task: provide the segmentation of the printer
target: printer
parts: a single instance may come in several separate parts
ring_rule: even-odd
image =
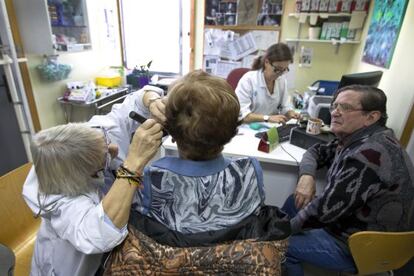
[[[333,97],[331,96],[314,95],[309,98],[309,100],[307,112],[308,113],[310,117],[317,118],[321,119],[326,125],[330,125],[331,118],[330,111],[330,106],[333,99]]]

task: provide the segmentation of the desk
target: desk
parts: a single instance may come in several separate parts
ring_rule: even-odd
[[[257,158],[262,166],[264,179],[264,184],[266,195],[266,199],[265,204],[274,205],[281,207],[288,196],[293,193],[297,183],[298,173],[298,164],[301,160],[305,150],[296,146],[292,145],[287,141],[280,144],[275,150],[270,153],[261,152],[257,150],[259,139],[253,136],[257,131],[251,129],[245,125],[239,127],[239,132],[224,148],[223,155],[229,157],[236,157],[249,156]],[[172,143],[171,137],[169,137],[163,142],[164,154],[167,156],[177,156],[178,154],[176,143]],[[317,187],[319,191],[323,182],[323,175],[317,175]]]
[[[77,102],[65,100],[61,96],[57,100],[62,106],[64,112],[66,123],[72,122],[72,116],[74,107],[76,108],[80,107],[81,108],[93,108],[93,114],[102,114],[106,108],[110,108],[113,104],[118,103],[123,101],[127,95],[132,91],[127,87],[121,87],[123,88],[112,89],[115,91],[105,96],[102,96],[99,98],[89,102]],[[81,121],[86,121],[91,118],[82,118]]]

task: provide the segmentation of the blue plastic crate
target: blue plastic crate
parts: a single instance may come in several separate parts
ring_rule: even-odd
[[[324,95],[329,96],[334,94],[338,88],[339,82],[339,81],[319,80],[317,80],[310,86],[318,88],[316,90],[316,94],[319,95]]]

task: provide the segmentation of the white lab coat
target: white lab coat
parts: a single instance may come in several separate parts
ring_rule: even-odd
[[[129,94],[121,104],[115,104],[112,108],[111,112],[105,115],[95,115],[90,119],[89,124],[96,126],[101,126],[105,128],[111,140],[111,143],[117,144],[119,150],[118,157],[112,162],[111,167],[115,169],[125,160],[133,133],[134,133],[140,124],[129,117],[130,111],[134,111],[149,119],[150,114],[147,108],[143,104],[142,99],[145,91],[150,90],[156,92],[161,96],[163,95],[164,91],[157,87],[147,85],[140,90]]]
[[[274,87],[273,94],[270,94],[268,90],[265,82],[263,70],[257,70],[246,72],[239,81],[235,91],[239,100],[241,109],[240,112],[240,119],[244,119],[249,113],[254,113],[266,115],[283,114],[292,109],[292,106],[289,102],[286,77],[283,75],[276,79]]]
[[[103,195],[99,195],[99,191],[75,197],[70,197],[59,195],[50,195],[46,197],[39,192],[37,176],[33,166],[23,186],[23,197],[34,214],[40,214],[42,221],[36,240],[32,262],[31,275],[41,275],[84,276],[94,275],[100,264],[103,253],[109,251],[122,242],[127,234],[126,226],[121,229],[116,227],[104,212],[101,201]],[[105,127],[112,142],[119,145],[119,157],[110,166],[115,169],[126,157],[132,133],[138,128],[139,124],[128,117],[130,111],[134,111],[146,117],[150,115],[147,109],[143,106],[142,99],[145,90],[151,89],[162,95],[163,90],[156,87],[147,86],[142,89],[127,96],[123,103],[114,105],[110,113],[106,115],[96,115],[88,122],[92,125]],[[101,177],[96,184],[105,185]]]
[[[70,197],[59,195],[50,195],[46,197],[39,192],[37,176],[33,166],[23,186],[23,198],[34,213],[41,216],[41,225],[37,235],[31,267],[31,275],[41,276],[56,275],[70,276],[77,275],[94,275],[99,266],[103,253],[109,251],[124,240],[127,234],[127,228],[118,229],[105,214],[102,206],[101,199],[97,192],[74,197]],[[103,179],[100,179],[101,185],[103,185]]]

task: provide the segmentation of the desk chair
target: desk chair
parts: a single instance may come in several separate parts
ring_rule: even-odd
[[[22,189],[26,178],[32,166],[32,163],[28,163],[0,177],[0,242],[12,250],[15,256],[15,264],[14,275],[17,276],[29,275],[36,236],[38,230],[40,226],[41,218],[34,219],[32,212],[27,205],[22,196]],[[3,276],[4,274],[0,273]]]
[[[352,234],[348,241],[352,255],[358,270],[358,275],[364,275],[390,271],[391,275],[393,275],[392,270],[398,269],[405,265],[414,255],[414,231],[408,232],[387,232],[363,231]]]
[[[250,69],[248,68],[236,68],[231,71],[227,77],[227,81],[232,87],[235,90],[240,79],[246,72],[250,71]]]

